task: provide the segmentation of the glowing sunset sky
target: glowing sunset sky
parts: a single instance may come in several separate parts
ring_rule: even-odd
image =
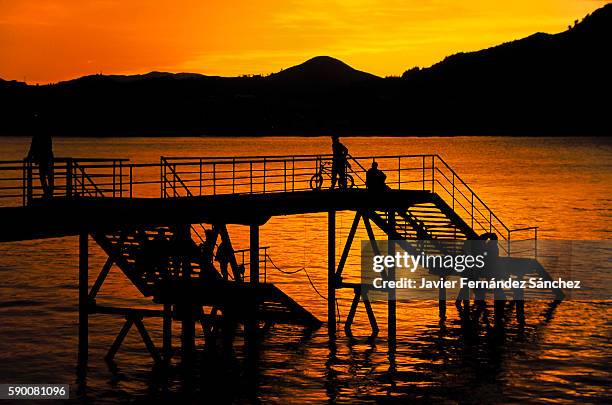
[[[383,76],[396,75],[413,66],[428,66],[452,53],[479,49],[541,31],[554,33],[566,29],[567,25],[608,2],[599,0],[380,0],[173,0],[0,0],[0,78],[42,83],[53,82],[93,73],[118,74],[144,73],[153,70],[179,72],[186,71],[217,75],[235,75],[247,73],[271,73],[318,55],[334,56],[359,69]]]

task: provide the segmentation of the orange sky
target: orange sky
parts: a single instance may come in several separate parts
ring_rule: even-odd
[[[274,72],[317,55],[334,56],[359,69],[381,75],[398,75],[411,66],[428,66],[451,53],[478,49],[525,36],[537,31],[556,32],[564,30],[568,24],[610,1],[590,0],[284,0],[0,0],[0,78],[26,80],[30,83],[48,83],[94,73],[119,74],[143,73],[154,70],[199,72],[204,74],[231,75]]]

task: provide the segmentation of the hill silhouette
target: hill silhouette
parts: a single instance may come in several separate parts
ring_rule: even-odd
[[[586,17],[578,24],[559,34],[537,33],[525,38],[480,51],[453,55],[427,69],[410,69],[402,75],[404,88],[422,97],[421,102],[435,102],[440,110],[445,112],[446,119],[455,121],[455,127],[482,132],[533,134],[542,133],[579,134],[601,134],[612,135],[612,126],[607,122],[604,101],[611,89],[610,73],[612,66],[609,49],[612,45],[612,4],[608,4]],[[414,104],[408,107],[419,109]]]
[[[363,72],[355,69],[340,60],[327,56],[317,56],[301,64],[281,71],[270,76],[270,80],[278,81],[293,82],[323,83],[344,84],[378,79],[378,77],[369,73]]]
[[[85,136],[238,134],[248,135],[349,133],[353,134],[442,135],[476,134],[527,135],[612,135],[606,102],[611,90],[612,5],[608,4],[586,17],[579,23],[559,34],[540,33],[481,51],[452,55],[428,68],[407,70],[401,77],[384,79],[355,69],[336,59],[326,56],[320,56],[268,76],[221,77],[187,73],[152,72],[141,75],[94,75],[50,85],[34,86],[18,82],[0,80],[0,93],[4,102],[0,114],[0,134],[20,135],[32,132],[29,122],[35,111],[44,119],[46,128],[56,134]]]

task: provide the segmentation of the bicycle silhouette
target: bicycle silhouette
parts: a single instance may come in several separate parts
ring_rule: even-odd
[[[318,163],[316,173],[311,177],[310,182],[310,186],[312,190],[321,190],[324,182],[324,178],[329,178],[331,184],[332,172],[332,162],[326,162],[321,159],[318,159]],[[340,179],[340,174],[338,177],[338,188],[353,188],[354,186],[354,178],[350,174],[346,173],[345,175],[346,181],[346,187],[344,187]],[[347,167],[347,171],[351,168],[350,164],[346,162]]]

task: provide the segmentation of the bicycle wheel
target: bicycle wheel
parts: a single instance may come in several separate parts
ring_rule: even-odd
[[[354,180],[354,178],[352,176],[347,174],[346,176],[347,188],[350,189],[355,187]]]
[[[322,188],[323,182],[323,176],[319,173],[317,173],[311,177],[310,182],[310,188],[313,190],[319,190]]]

